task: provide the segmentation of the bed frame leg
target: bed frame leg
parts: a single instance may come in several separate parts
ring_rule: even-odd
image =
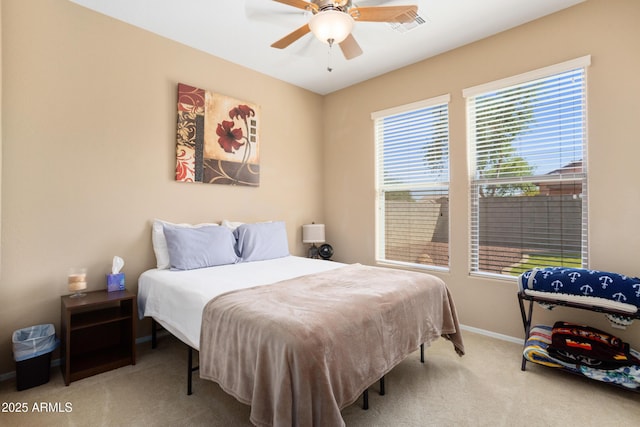
[[[155,319],[151,318],[151,346],[154,350],[157,346],[157,323]]]
[[[188,385],[187,390],[187,394],[190,395],[192,394],[192,375],[193,369],[192,365],[193,365],[192,359],[193,355],[193,351],[191,347],[189,345],[188,350],[188,372],[187,383]]]
[[[366,389],[363,393],[363,408],[364,410],[368,410],[369,406],[369,400],[368,389]],[[385,395],[385,383],[384,376],[382,376],[379,381],[380,389],[379,395]]]
[[[424,344],[423,342],[420,346],[420,359],[421,363],[424,363]]]
[[[188,362],[187,385],[187,395],[191,395],[192,393],[192,378],[193,372],[197,371],[199,368],[199,366],[193,367],[193,349],[191,346],[187,346],[188,348]]]

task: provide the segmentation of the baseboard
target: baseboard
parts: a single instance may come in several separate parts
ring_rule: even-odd
[[[524,339],[514,337],[486,330],[465,325],[460,325],[460,328],[467,331],[494,338],[514,343],[521,345],[524,345]]]
[[[490,331],[465,325],[460,325],[460,328],[463,330],[498,339],[522,345],[524,344],[524,340],[506,335],[497,333]],[[14,370],[0,375],[0,381],[5,381],[14,378],[16,374]],[[151,335],[147,335],[136,339],[136,344],[139,344],[151,341]],[[59,358],[51,361],[51,367],[55,367],[60,366],[61,362]]]
[[[136,344],[140,344],[142,343],[151,341],[152,338],[151,335],[147,335],[147,336],[137,338],[136,340]]]
[[[15,378],[16,374],[15,370],[4,374],[0,374],[0,382]],[[151,341],[151,335],[147,335],[149,336],[140,337],[136,339],[136,344],[139,344]],[[51,360],[51,368],[60,366],[61,360],[60,358],[56,359]]]

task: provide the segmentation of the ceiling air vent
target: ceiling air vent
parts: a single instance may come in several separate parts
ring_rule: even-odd
[[[414,12],[410,11],[400,16],[404,19],[398,19],[398,21],[405,21],[403,22],[388,22],[388,23],[392,29],[400,33],[404,33],[415,28],[420,25],[424,24],[425,20],[421,16]]]

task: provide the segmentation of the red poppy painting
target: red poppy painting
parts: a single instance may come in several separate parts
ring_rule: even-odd
[[[197,182],[234,185],[259,186],[259,134],[260,110],[257,105],[183,84],[178,84],[178,103],[176,180],[186,182]]]

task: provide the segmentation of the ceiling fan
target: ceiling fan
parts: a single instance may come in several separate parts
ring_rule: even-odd
[[[361,7],[355,6],[351,0],[339,0],[335,1],[323,0],[274,0],[274,1],[301,9],[310,12],[312,15],[308,23],[300,27],[272,44],[271,47],[283,49],[302,37],[311,32],[321,41],[330,45],[338,43],[346,60],[352,59],[362,54],[362,50],[351,33],[355,21],[371,22],[408,23],[417,17],[417,6],[413,5],[395,6],[379,6]]]

